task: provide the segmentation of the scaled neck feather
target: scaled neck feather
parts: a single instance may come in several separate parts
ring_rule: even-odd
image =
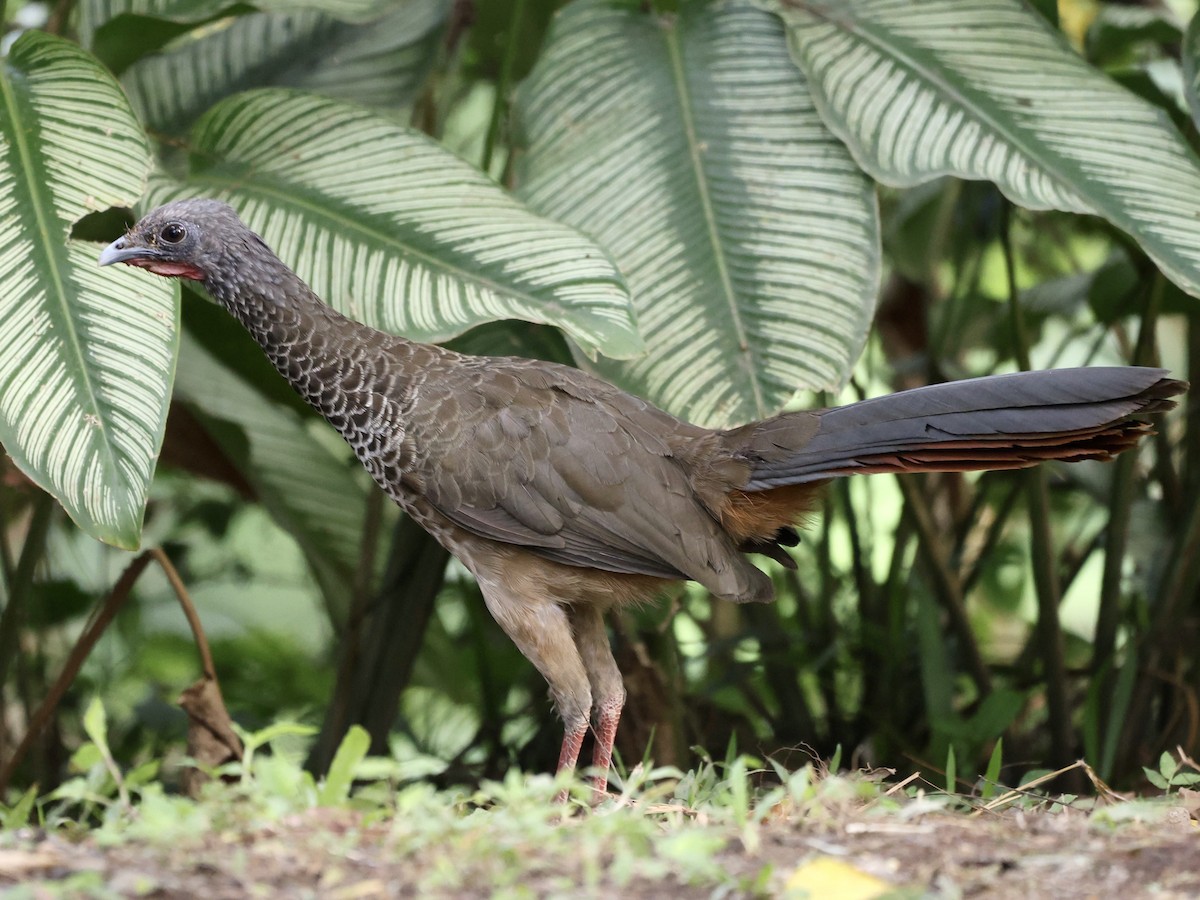
[[[203,282],[209,293],[243,324],[276,368],[308,403],[345,434],[346,416],[372,393],[382,391],[397,397],[406,397],[418,367],[412,365],[414,354],[426,346],[381,332],[348,318],[327,305],[255,235],[253,242],[230,252]]]

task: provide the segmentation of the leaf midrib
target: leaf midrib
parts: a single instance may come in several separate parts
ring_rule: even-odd
[[[750,354],[749,342],[732,283],[706,177],[692,113],[692,99],[686,82],[678,34],[679,26],[677,22],[662,28],[671,68],[683,131],[696,181],[697,191],[723,294],[729,308],[739,354],[744,361]],[[768,412],[756,367],[751,364],[743,367],[751,388],[755,408],[759,416],[765,416]]]
[[[48,214],[43,196],[37,189],[40,183],[28,176],[25,180],[36,229],[42,240],[43,255],[48,261],[45,271],[49,273],[68,343],[77,361],[75,382],[83,387],[85,397],[89,404],[88,412],[94,414],[100,423],[101,439],[96,453],[103,458],[106,471],[114,473],[122,485],[128,486],[122,475],[106,430],[106,418],[98,401],[76,324],[70,312],[64,280],[58,264],[59,260],[53,253]],[[11,132],[16,153],[22,164],[21,171],[27,173],[41,170],[34,161],[38,159],[29,146],[24,129],[17,124],[26,120],[18,114],[23,110],[6,75],[0,78],[0,96],[12,127]],[[34,131],[35,125],[30,125],[30,131]]]
[[[891,59],[904,67],[932,90],[952,99],[963,109],[968,111],[1008,145],[1030,160],[1040,160],[1049,155],[1059,162],[1054,168],[1042,166],[1042,170],[1071,189],[1082,200],[1088,200],[1089,196],[1082,193],[1080,187],[1069,174],[1070,167],[1052,147],[1042,142],[1031,144],[1021,140],[1022,129],[1017,129],[1009,117],[999,117],[988,112],[988,107],[998,108],[998,103],[986,92],[962,89],[943,77],[945,69],[940,63],[930,67],[921,64],[909,49],[919,46],[912,41],[899,35],[873,20],[865,22],[858,18],[846,20],[835,17],[824,10],[802,3],[803,8],[818,19],[854,35],[876,52],[881,59]],[[878,36],[877,31],[891,36],[891,41]],[[924,55],[932,58],[934,51],[926,49]]]
[[[219,187],[243,193],[255,193],[271,199],[282,208],[299,208],[305,210],[315,219],[324,220],[342,230],[357,232],[368,242],[393,246],[398,253],[415,258],[434,271],[443,272],[463,282],[477,285],[496,294],[513,297],[536,309],[541,305],[552,312],[561,311],[568,313],[560,317],[592,342],[598,344],[597,337],[606,345],[614,342],[594,333],[587,334],[578,311],[558,300],[549,301],[525,290],[515,290],[494,280],[469,271],[367,226],[362,220],[339,211],[346,203],[339,198],[329,197],[330,205],[318,205],[304,196],[313,189],[297,184],[298,191],[286,191],[275,186],[276,178],[259,176],[250,187],[245,179],[220,175],[209,171],[197,178]],[[609,284],[628,297],[627,288],[616,276],[600,279],[577,279],[555,282],[556,286]],[[628,329],[635,340],[640,338],[634,326],[631,306],[628,299],[624,305]],[[587,317],[594,318],[596,314],[590,311]],[[234,165],[231,161],[225,160],[226,165]],[[557,328],[558,322],[550,321]]]

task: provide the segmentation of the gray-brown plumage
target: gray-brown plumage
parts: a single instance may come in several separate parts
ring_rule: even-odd
[[[772,584],[745,554],[758,551],[790,564],[781,547],[797,542],[793,525],[824,480],[853,473],[1019,468],[1047,459],[1106,458],[1134,445],[1150,428],[1132,417],[1165,409],[1185,385],[1149,368],[1089,368],[1015,374],[933,386],[826,410],[795,412],[721,432],[688,424],[578,369],[529,359],[472,357],[376,331],[328,308],[224,203],[187,199],[154,210],[102,253],[100,263],[126,262],[163,275],[196,279],[245,326],[293,388],[340,432],[378,484],[475,574],[492,615],[546,679],[566,730],[559,767],[574,767],[590,718],[596,729],[597,791],[602,791],[625,692],[608,644],[602,615],[612,606],[652,598],[669,580],[692,579],[734,603],[771,600]]]

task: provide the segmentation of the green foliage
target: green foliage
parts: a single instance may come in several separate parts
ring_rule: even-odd
[[[848,824],[874,835],[949,825],[965,840],[964,821],[947,818],[960,810],[998,808],[960,795],[930,795],[921,783],[892,783],[875,776],[826,774],[810,764],[791,770],[775,762],[765,772],[756,760],[735,753],[721,763],[706,762],[685,773],[669,768],[632,771],[617,796],[591,810],[590,787],[579,778],[524,775],[513,767],[499,780],[483,780],[476,788],[443,790],[399,777],[396,757],[364,757],[366,733],[352,729],[323,785],[301,767],[299,745],[311,732],[287,722],[245,735],[247,755],[224,772],[239,779],[210,781],[196,800],[169,793],[157,779],[135,770],[116,777],[137,798],[136,807],[121,803],[104,758],[103,707],[96,703],[87,712],[94,738],[77,757],[81,776],[35,804],[33,788],[6,814],[5,826],[18,825],[37,809],[44,824],[58,827],[86,803],[95,825],[86,844],[70,850],[89,868],[104,864],[105,850],[122,866],[137,858],[143,893],[168,877],[174,884],[194,870],[207,880],[237,871],[241,886],[254,888],[268,872],[277,889],[285,876],[270,865],[283,845],[291,872],[297,860],[337,859],[337,866],[382,877],[384,859],[399,868],[389,880],[414,895],[499,893],[537,886],[549,892],[624,893],[652,884],[677,890],[681,884],[723,895],[779,896],[781,885],[812,859],[813,832],[824,842],[849,836]],[[1119,829],[1123,822],[1161,822],[1183,809],[1179,798],[1112,803],[1094,809],[1085,801],[1028,790],[1011,795],[1029,817],[1039,812],[1051,819],[1069,805],[1077,817],[1106,829]],[[71,873],[73,862],[47,878],[33,873],[30,896],[98,896],[118,882]],[[0,841],[6,850],[37,839],[8,832]],[[565,784],[578,802],[564,806],[556,797]],[[808,847],[798,856],[791,840]]]
[[[988,762],[981,786],[980,795],[983,800],[990,800],[996,795],[1000,787],[1000,780],[1003,757],[1003,739],[998,737]]]
[[[1018,365],[1159,363],[1194,379],[1200,222],[1195,215],[1198,27],[1168,13],[1100,3],[1087,27],[1059,20],[1055,3],[981,0],[641,4],[612,0],[479,2],[472,24],[447,0],[342,0],[232,4],[216,0],[85,0],[10,44],[0,84],[0,288],[0,439],[13,462],[0,481],[0,683],[8,721],[27,721],[63,665],[91,602],[109,591],[130,557],[97,543],[166,545],[197,602],[248,755],[231,768],[278,810],[352,802],[419,814],[446,798],[406,784],[416,777],[483,787],[452,802],[457,812],[498,804],[538,836],[552,827],[539,798],[556,785],[496,779],[515,762],[532,771],[552,767],[559,737],[540,678],[487,617],[471,579],[407,532],[342,446],[280,382],[254,346],[220,310],[145,273],[95,269],[96,251],[136,213],[168,198],[199,194],[226,198],[335,306],[379,327],[477,352],[572,359],[692,420],[723,426],[811,400],[798,389],[824,390],[826,402]],[[917,480],[865,479],[832,487],[796,555],[799,575],[771,565],[778,605],[732,610],[689,586],[659,607],[618,612],[614,635],[632,691],[621,739],[621,797],[715,805],[745,843],[769,808],[744,748],[761,755],[804,746],[839,769],[868,763],[922,772],[935,784],[977,783],[987,799],[1028,766],[1062,767],[1083,754],[1105,780],[1140,781],[1143,762],[1189,741],[1200,550],[1200,438],[1182,414],[1117,466],[1054,467],[1043,495],[1005,474]],[[179,755],[185,720],[170,704],[197,671],[171,588],[151,570],[140,581],[0,807],[5,824],[74,817],[134,826],[126,805],[137,803],[148,836],[175,817],[204,828],[219,814],[169,795],[145,768]],[[781,765],[767,797],[820,812],[814,773]],[[684,861],[711,884],[708,836],[681,832],[652,865]],[[308,735],[326,705],[324,782],[299,768]],[[691,747],[731,747],[725,763],[691,770]],[[1192,777],[1162,763],[1144,775],[1166,791]],[[589,844],[593,870],[610,847],[602,835]],[[35,782],[55,799],[31,806]],[[79,527],[53,514],[46,490]]]
[[[669,25],[635,8],[598,0],[570,4],[555,21],[537,65],[520,89],[516,112],[525,146],[515,175],[521,196],[537,210],[581,229],[603,243],[628,279],[649,352],[633,362],[599,361],[599,372],[688,420],[721,427],[774,414],[800,389],[838,388],[844,382],[865,341],[879,283],[879,224],[874,191],[846,150],[824,127],[804,82],[790,66],[781,22],[747,2],[684,4]],[[634,121],[655,122],[654,128],[628,127]],[[838,258],[838,266],[826,269],[827,258]]]
[[[0,828],[7,830],[14,830],[23,828],[30,824],[38,794],[38,785],[31,785],[10,808],[0,803]]]
[[[370,735],[360,726],[355,725],[348,730],[332,761],[324,783],[318,791],[318,803],[322,805],[335,805],[344,801],[349,796],[351,784],[358,766],[366,757],[370,743]]]
[[[1192,787],[1200,782],[1200,771],[1182,771],[1179,761],[1165,751],[1160,757],[1157,770],[1146,767],[1142,767],[1148,781],[1156,787],[1166,792],[1183,787]]]
[[[132,116],[114,78],[90,55],[67,41],[41,33],[26,33],[13,45],[0,74],[0,177],[10,201],[0,231],[0,247],[9,273],[0,285],[0,338],[7,349],[0,357],[0,385],[5,399],[0,408],[0,437],[9,456],[27,475],[48,488],[83,529],[119,547],[136,547],[146,496],[164,429],[178,336],[177,288],[169,283],[148,284],[126,272],[107,280],[95,270],[96,245],[68,239],[74,223],[87,213],[133,203],[143,193],[151,160],[141,124]],[[24,277],[13,277],[11,268],[20,261]]]
[[[70,768],[76,775],[62,783],[42,801],[42,819],[52,825],[60,825],[67,821],[66,814],[70,811],[73,820],[85,822],[94,818],[109,822],[132,810],[132,801],[148,791],[153,792],[161,789],[157,783],[160,767],[159,760],[150,760],[124,773],[110,750],[107,717],[104,705],[98,696],[92,698],[83,717],[83,729],[87,737],[71,757]]]

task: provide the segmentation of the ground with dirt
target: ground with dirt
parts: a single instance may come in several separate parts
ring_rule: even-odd
[[[755,822],[714,822],[708,814],[667,802],[652,807],[616,802],[563,819],[530,806],[522,811],[475,808],[433,827],[420,808],[397,807],[390,816],[347,808],[321,808],[285,815],[270,823],[199,827],[190,836],[164,841],[143,833],[116,840],[94,831],[78,840],[28,829],[0,836],[0,889],[12,897],[105,896],[177,898],[314,897],[343,899],[406,896],[612,896],[633,897],[800,896],[852,898],[933,896],[1005,898],[1200,897],[1200,833],[1186,801],[1117,803],[1087,811],[1047,802],[1028,809],[946,811],[945,804],[911,798],[887,809],[861,798],[801,807],[783,801]]]

